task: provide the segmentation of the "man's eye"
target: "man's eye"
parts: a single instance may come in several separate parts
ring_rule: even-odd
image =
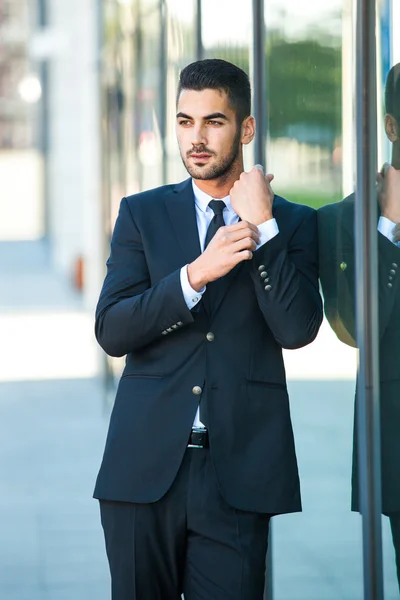
[[[210,120],[208,123],[214,126],[221,126],[222,124],[221,122],[213,120]]]
[[[179,125],[184,126],[186,126],[190,124],[190,121],[186,120],[181,120],[180,122],[179,120]]]

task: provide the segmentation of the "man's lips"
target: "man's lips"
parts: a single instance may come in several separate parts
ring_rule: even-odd
[[[203,160],[207,159],[211,157],[211,154],[203,153],[192,153],[188,156],[197,160]]]

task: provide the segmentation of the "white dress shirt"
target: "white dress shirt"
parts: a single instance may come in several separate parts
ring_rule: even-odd
[[[214,215],[213,211],[208,205],[213,198],[201,190],[192,179],[193,190],[195,199],[195,205],[197,224],[201,251],[204,252],[204,247],[207,229]],[[206,289],[206,287],[199,291],[195,291],[191,286],[188,279],[187,268],[186,264],[181,270],[180,277],[183,294],[187,305],[190,310],[200,301]],[[260,235],[260,242],[257,247],[258,248],[276,236],[279,232],[277,221],[273,218],[259,225],[258,228]],[[223,211],[224,221],[226,225],[231,225],[239,221],[239,217],[235,212],[232,207],[229,196],[222,199],[226,206]],[[199,410],[198,408],[193,427],[204,427],[199,418]]]
[[[400,243],[394,241],[394,235],[393,231],[396,225],[396,223],[392,222],[392,221],[385,217],[381,216],[379,219],[378,224],[378,231],[393,243],[397,246],[400,247]]]

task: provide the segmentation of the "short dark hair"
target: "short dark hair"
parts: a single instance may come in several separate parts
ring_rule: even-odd
[[[229,103],[232,108],[236,113],[238,122],[240,123],[251,114],[251,88],[248,75],[241,69],[235,65],[222,59],[204,59],[192,63],[187,66],[181,71],[178,85],[177,96],[177,103],[182,90],[189,90],[202,91],[206,89],[211,89],[223,91],[227,94]]]
[[[400,123],[400,62],[391,68],[389,72],[386,80],[385,93],[385,105],[386,113],[393,115]]]

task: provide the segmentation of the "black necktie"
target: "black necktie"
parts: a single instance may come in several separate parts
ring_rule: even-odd
[[[224,202],[220,200],[213,200],[210,201],[208,206],[213,210],[214,216],[211,221],[207,230],[204,247],[205,249],[220,227],[225,225],[223,217],[223,211],[226,206]],[[207,285],[207,296],[212,306],[216,299],[218,282],[212,282]],[[208,413],[205,399],[203,396],[200,406],[200,421],[208,428]]]
[[[214,199],[209,202],[208,206],[213,210],[214,216],[211,221],[207,230],[205,241],[205,249],[209,243],[216,233],[220,227],[225,225],[223,215],[223,211],[226,205],[222,200],[214,200]]]

